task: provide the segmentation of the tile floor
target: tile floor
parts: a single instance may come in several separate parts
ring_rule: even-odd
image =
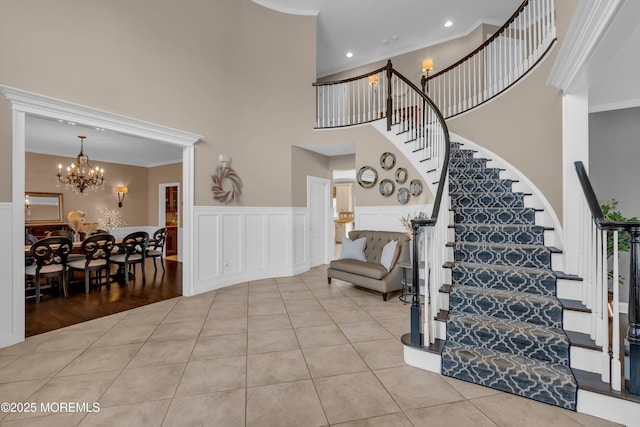
[[[295,277],[270,279],[241,284],[189,298],[180,297],[28,338],[24,343],[0,350],[0,402],[47,403],[76,402],[99,403],[100,412],[0,413],[0,426],[317,426],[339,425],[344,426],[607,426],[613,423],[437,375],[405,365],[399,337],[408,331],[409,309],[394,297],[384,303],[380,295],[334,279],[332,286],[326,284],[326,267],[320,267]]]

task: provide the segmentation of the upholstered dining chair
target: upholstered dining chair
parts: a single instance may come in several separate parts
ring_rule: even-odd
[[[74,232],[70,230],[53,230],[47,233],[47,237],[66,237],[74,241]],[[71,252],[68,257],[68,262],[75,261],[80,259],[84,259],[84,255]]]
[[[154,270],[157,271],[156,258],[160,258],[160,262],[164,273],[165,269],[164,264],[164,249],[166,237],[166,226],[155,231],[149,243],[149,246],[146,251],[146,257],[153,259],[154,266]]]
[[[146,251],[149,239],[149,233],[141,231],[131,233],[123,238],[122,243],[117,244],[121,249],[121,253],[112,256],[111,261],[119,266],[124,276],[124,283],[128,286],[129,278],[129,271],[130,267],[135,268],[135,264],[140,264],[143,278],[143,281],[146,281],[145,269]]]
[[[84,271],[85,292],[89,293],[90,289],[91,273],[95,272],[96,283],[100,284],[102,271],[106,271],[106,284],[109,289],[110,285],[110,260],[111,254],[115,246],[115,237],[109,234],[98,234],[86,238],[82,243],[82,251],[84,255],[83,259],[76,260],[68,262],[69,275],[72,275],[74,271]]]
[[[30,255],[35,261],[33,264],[25,267],[25,276],[32,283],[35,294],[36,303],[40,302],[42,286],[40,282],[44,278],[48,279],[59,278],[58,284],[62,289],[65,298],[67,295],[67,283],[66,278],[67,258],[72,250],[72,243],[71,239],[64,237],[48,237],[37,241],[30,247]],[[52,287],[52,282],[44,287]]]

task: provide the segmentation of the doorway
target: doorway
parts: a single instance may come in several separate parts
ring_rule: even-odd
[[[307,206],[309,214],[309,223],[308,238],[309,267],[312,268],[316,266],[329,263],[330,259],[330,250],[332,247],[330,240],[332,233],[330,233],[330,224],[332,210],[330,184],[330,180],[322,178],[309,176],[307,178]]]
[[[165,183],[159,185],[158,221],[159,227],[166,226],[167,232],[165,243],[165,258],[169,260],[182,261],[181,250],[181,238],[182,234],[181,221],[180,183]]]

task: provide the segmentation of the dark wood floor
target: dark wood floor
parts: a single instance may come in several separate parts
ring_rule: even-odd
[[[158,272],[154,271],[152,260],[147,260],[146,269],[146,282],[143,283],[140,267],[136,266],[135,277],[129,281],[128,287],[117,282],[112,282],[109,290],[105,285],[99,288],[92,288],[89,294],[84,293],[84,283],[81,276],[76,276],[69,289],[69,294],[67,298],[54,292],[50,294],[44,294],[38,305],[32,297],[25,301],[26,320],[25,333],[27,337],[79,323],[156,302],[176,297],[182,295],[182,263],[174,261],[165,260],[166,273],[158,264]]]

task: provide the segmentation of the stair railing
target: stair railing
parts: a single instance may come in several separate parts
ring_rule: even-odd
[[[386,66],[357,77],[333,82],[314,83],[317,95],[316,129],[323,129],[359,125],[386,118],[388,132],[393,129],[398,135],[404,135],[404,142],[412,145],[412,151],[420,154],[425,174],[434,173],[439,179],[434,183],[427,178],[425,184],[436,194],[430,219],[411,223],[415,234],[420,227],[425,227],[425,249],[426,319],[422,328],[422,318],[420,292],[414,292],[411,310],[412,321],[411,344],[415,346],[434,342],[435,316],[438,312],[438,285],[444,282],[443,264],[445,260],[448,223],[448,206],[441,208],[442,200],[448,200],[448,185],[447,172],[450,150],[449,132],[444,117],[432,99],[393,67],[390,60]],[[418,238],[414,238],[413,277],[413,290],[419,290],[420,272]]]
[[[480,46],[472,52],[454,64],[430,76],[422,82],[430,96],[439,107],[447,119],[456,116],[479,106],[500,94],[520,80],[543,59],[556,40],[556,31],[555,0],[525,0],[505,24]]]
[[[592,310],[592,337],[602,348],[602,381],[610,383],[613,390],[620,391],[622,387],[623,367],[625,372],[624,376],[629,378],[626,388],[629,393],[640,395],[640,222],[634,221],[616,222],[605,218],[582,162],[578,161],[574,163],[579,181],[585,196],[583,209],[584,215],[580,218],[583,240],[582,244],[584,261],[580,267],[584,283],[582,302]],[[618,243],[622,232],[629,232],[630,250],[630,259],[627,339],[630,347],[629,361],[623,365],[624,355],[624,347],[620,338],[619,258]],[[611,291],[609,291],[609,256],[612,262]],[[610,326],[609,322],[610,310],[612,319],[611,336],[609,336]],[[609,292],[612,293],[611,307],[609,307]]]

